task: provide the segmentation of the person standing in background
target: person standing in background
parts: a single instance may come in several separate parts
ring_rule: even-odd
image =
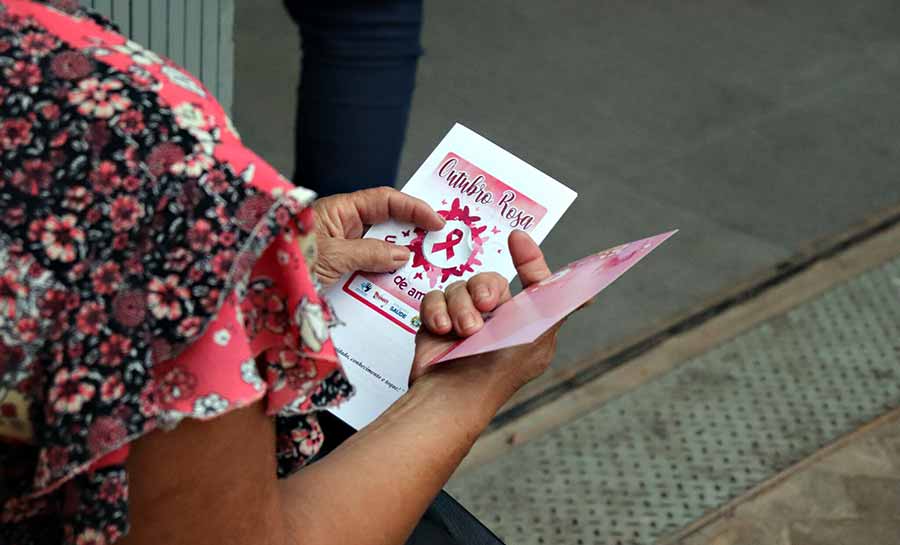
[[[422,0],[284,0],[291,17],[298,23],[302,44],[302,59],[295,133],[295,162],[294,182],[309,188],[324,196],[395,183],[414,88],[417,63],[422,51],[420,38],[423,12]]]

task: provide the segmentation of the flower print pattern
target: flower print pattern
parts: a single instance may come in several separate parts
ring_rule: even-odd
[[[171,142],[162,142],[152,148],[146,159],[146,163],[152,176],[161,176],[170,172],[173,165],[182,161],[185,155],[184,151],[178,144]]]
[[[169,275],[165,279],[153,278],[148,285],[148,294],[147,301],[150,312],[158,318],[177,320],[182,316],[183,308],[190,295],[189,290],[181,284],[181,279],[176,275]]]
[[[126,327],[134,327],[140,325],[144,321],[146,314],[146,305],[145,292],[138,290],[130,290],[117,293],[111,302],[112,306],[113,318],[120,324]]]
[[[11,87],[18,88],[31,88],[36,86],[42,82],[41,68],[24,60],[14,61],[12,65],[4,69],[4,74],[6,77],[6,81]]]
[[[214,159],[204,152],[197,152],[189,155],[171,165],[170,169],[173,174],[183,174],[192,178],[198,178],[202,174],[211,168],[214,164]]]
[[[135,135],[140,133],[145,129],[145,125],[143,116],[139,110],[125,110],[113,119],[113,126],[124,134],[127,135]]]
[[[134,65],[128,69],[133,85],[139,89],[152,92],[156,92],[160,90],[162,86],[161,82],[150,72],[145,67]]]
[[[215,343],[220,346],[227,346],[231,338],[230,332],[226,329],[219,329],[214,332],[213,338]]]
[[[185,102],[175,107],[172,111],[175,116],[175,120],[179,127],[189,130],[193,129],[206,130],[210,128],[210,123],[207,116],[204,113],[202,109],[189,102]]]
[[[196,399],[194,406],[194,415],[199,418],[209,418],[217,416],[225,412],[228,407],[228,401],[218,394],[213,393]]]
[[[139,44],[128,39],[124,44],[115,46],[111,49],[130,56],[132,61],[140,65],[161,64],[163,61],[161,57],[155,53],[146,49]]]
[[[196,81],[185,74],[180,70],[170,65],[165,65],[162,69],[163,74],[173,83],[205,99],[206,93],[202,87]]]
[[[214,154],[215,146],[220,142],[219,135],[219,130],[215,129],[209,131],[194,127],[186,129],[196,139],[195,150],[195,156],[200,158]],[[199,159],[195,158],[193,162],[196,163]]]
[[[78,51],[63,51],[53,57],[50,66],[51,73],[58,78],[72,81],[81,79],[92,73],[94,66],[93,61],[86,55]]]
[[[68,98],[70,102],[78,107],[78,112],[85,116],[92,116],[103,119],[110,118],[117,112],[125,111],[131,104],[131,100],[124,96],[121,91],[125,85],[117,79],[109,79],[101,81],[96,78],[90,78],[81,81],[76,89],[69,92]]]
[[[285,296],[275,288],[273,280],[267,277],[258,277],[251,283],[246,300],[249,304],[244,307],[245,327],[255,334],[260,331],[267,331],[279,334],[284,333],[288,321],[287,306],[285,302]]]
[[[264,383],[259,374],[255,360],[249,359],[241,364],[241,379],[248,384],[252,386],[255,391],[262,391],[265,387]]]
[[[129,195],[122,195],[114,199],[110,206],[109,216],[112,223],[112,229],[117,232],[121,231],[125,231],[133,228],[144,215],[144,207],[138,200]]]
[[[301,453],[308,456],[315,454],[319,449],[324,438],[320,427],[310,427],[298,428],[293,431],[291,435],[292,439]]]
[[[25,160],[22,168],[15,171],[10,182],[15,187],[21,192],[32,196],[36,196],[46,189],[52,182],[52,176],[53,168],[51,164],[38,160]]]
[[[51,216],[44,220],[34,220],[29,230],[29,236],[32,240],[39,241],[45,253],[52,260],[71,264],[81,253],[81,249],[85,239],[85,233],[77,224],[77,219],[75,215],[68,214],[61,216]]]
[[[123,443],[127,435],[127,431],[125,425],[120,419],[109,416],[103,416],[94,421],[91,425],[87,435],[87,444],[90,451],[94,453],[101,454],[113,450]]]
[[[70,372],[65,369],[60,370],[54,378],[53,383],[48,395],[49,402],[54,410],[58,413],[77,413],[86,402],[92,399],[97,389],[88,379],[88,368],[80,367]]]
[[[76,545],[108,545],[104,534],[98,530],[92,529],[88,529],[83,532],[81,532],[75,541]]]
[[[294,322],[301,328],[301,338],[304,344],[314,352],[319,352],[328,337],[328,322],[322,305],[304,298],[297,307],[295,311]]]
[[[75,186],[68,188],[65,192],[65,197],[62,203],[63,207],[72,212],[80,212],[85,210],[93,201],[93,196],[84,186]]]
[[[265,397],[277,429],[277,473],[282,477],[302,466],[322,444],[315,413],[352,395],[327,334],[332,318],[308,272],[313,259],[311,191],[295,188],[241,144],[230,121],[197,81],[163,58],[116,34],[103,19],[85,10],[76,0],[44,0],[59,11],[48,10],[37,2],[0,0],[0,277],[0,389],[21,400],[20,405],[0,404],[0,418],[21,423],[23,446],[0,449],[0,467],[30,468],[12,476],[0,471],[0,541],[23,545],[112,543],[127,533],[127,476],[121,462],[128,442],[157,428],[171,428],[185,418],[212,418]]]
[[[101,399],[105,402],[109,402],[121,398],[124,393],[124,385],[121,379],[117,375],[112,375],[101,384]]]
[[[6,150],[10,150],[30,144],[32,140],[32,123],[28,120],[24,118],[9,118],[0,121],[0,148]]]
[[[14,270],[8,270],[0,274],[0,315],[11,317],[16,314],[16,310],[17,300],[27,295],[27,290],[24,283],[20,281]]]
[[[34,57],[41,57],[46,55],[58,46],[59,41],[53,36],[45,33],[35,32],[30,32],[23,35],[21,41],[21,46],[25,53]]]
[[[279,354],[279,360],[285,368],[285,375],[289,386],[299,392],[307,393],[314,387],[316,383],[313,379],[318,375],[318,370],[316,364],[313,360],[306,358],[297,358],[294,356],[297,352],[289,350],[281,350]]]
[[[104,501],[111,503],[123,498],[125,494],[125,481],[119,475],[115,475],[110,478],[106,479],[100,487],[98,491],[98,497]]]
[[[115,367],[120,365],[127,359],[131,352],[132,346],[132,341],[128,337],[113,333],[105,340],[100,343],[99,351],[102,357],[101,364],[110,367]]]
[[[160,384],[161,395],[164,402],[171,403],[174,401],[189,398],[193,395],[197,385],[197,379],[195,375],[181,366],[175,366],[164,375]]]
[[[91,336],[99,334],[101,330],[105,325],[107,320],[107,314],[105,308],[98,302],[89,302],[80,308],[77,314],[76,322],[77,328],[82,334]]]
[[[210,222],[204,219],[200,219],[191,227],[187,235],[188,242],[192,251],[207,253],[211,250],[216,243],[218,234],[214,231]]]
[[[93,288],[98,294],[105,295],[111,294],[115,292],[121,284],[122,280],[121,266],[117,262],[109,261],[101,265],[92,272]]]

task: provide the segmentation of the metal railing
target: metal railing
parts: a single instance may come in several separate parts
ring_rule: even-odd
[[[118,25],[123,33],[139,44],[168,57],[201,79],[206,86],[214,93],[225,109],[230,112],[233,98],[233,42],[234,0],[81,0],[82,4],[108,17]]]

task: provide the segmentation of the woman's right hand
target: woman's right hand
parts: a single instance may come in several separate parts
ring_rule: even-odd
[[[444,291],[433,291],[426,295],[421,305],[422,327],[416,341],[416,351],[410,382],[441,382],[443,387],[478,388],[498,403],[497,408],[526,383],[543,373],[549,365],[555,353],[558,324],[533,343],[432,365],[428,365],[451,347],[454,343],[479,331],[484,324],[482,313],[490,312],[511,298],[508,282],[497,273],[480,273],[467,281],[454,283]],[[524,287],[540,282],[551,275],[543,255],[536,243],[523,231],[514,231],[509,238],[509,252]]]

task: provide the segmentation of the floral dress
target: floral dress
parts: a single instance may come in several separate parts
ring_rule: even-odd
[[[108,22],[80,8],[75,0],[0,0],[0,544],[11,545],[62,543],[79,545],[112,543],[128,531],[126,460],[130,442],[154,429],[175,427],[182,418],[208,419],[262,399],[276,422],[279,477],[291,473],[316,453],[323,439],[314,412],[335,405],[352,394],[328,336],[330,314],[308,269],[313,258],[311,192],[293,186],[242,145],[223,110],[204,87],[175,64],[120,36]]]

